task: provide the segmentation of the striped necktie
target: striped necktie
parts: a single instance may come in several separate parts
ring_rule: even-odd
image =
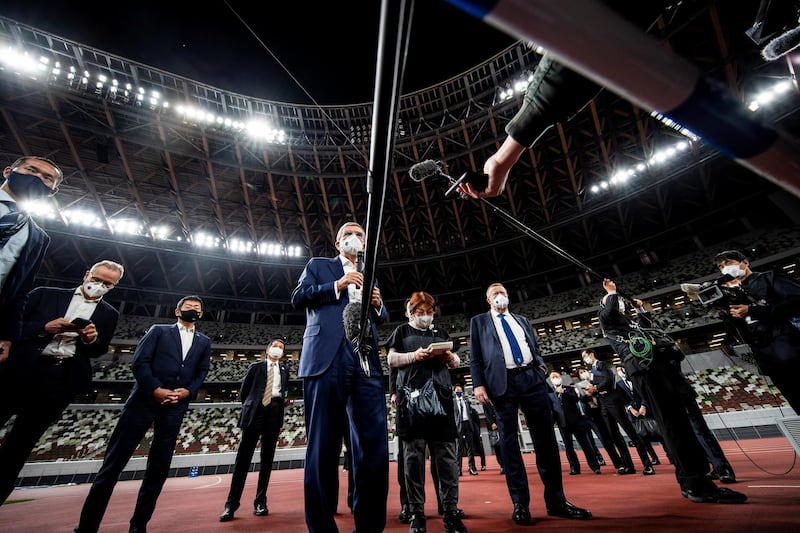
[[[263,406],[267,406],[271,403],[272,397],[272,393],[274,382],[274,364],[268,361],[268,365],[267,380],[266,385],[262,401]]]

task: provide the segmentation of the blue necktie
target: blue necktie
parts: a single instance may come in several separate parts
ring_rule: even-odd
[[[504,314],[500,313],[498,316],[509,343],[514,362],[519,366],[522,365],[524,360],[521,348],[514,334],[506,320]]]

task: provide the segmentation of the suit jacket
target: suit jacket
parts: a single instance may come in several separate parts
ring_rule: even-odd
[[[581,412],[578,404],[579,400],[578,396],[573,386],[563,386],[563,393],[559,394],[552,388],[549,394],[553,410],[554,417],[559,427],[566,428],[573,427],[580,423],[584,416]]]
[[[256,414],[262,405],[262,401],[266,386],[267,360],[250,364],[240,389],[240,396],[242,403],[242,410],[238,426],[244,429],[248,429],[252,427],[256,418]],[[281,389],[281,404],[288,395],[289,389],[289,367],[284,363],[279,361],[279,366]]]
[[[185,388],[191,392],[190,397],[182,401],[187,402],[195,397],[210,368],[210,338],[195,331],[192,345],[185,359],[183,359],[180,335],[177,324],[152,325],[139,342],[135,350],[132,365],[135,383],[128,400],[129,403],[134,397],[150,397],[155,389],[162,387],[170,389]]]
[[[31,220],[29,224],[29,236],[27,241],[4,283],[0,292],[0,340],[8,340],[15,341],[19,339],[21,334],[24,308],[29,293],[33,287],[35,279],[50,241],[49,236]]]
[[[338,256],[333,258],[312,258],[306,265],[292,294],[291,301],[294,308],[304,308],[306,312],[306,322],[298,374],[300,378],[317,376],[325,372],[342,349],[352,350],[351,342],[346,341],[343,323],[343,311],[349,300],[347,289],[341,292],[340,299],[336,299],[335,282],[345,274],[341,260]],[[369,355],[371,376],[381,377],[382,373],[378,350],[378,340],[377,325],[383,323],[388,317],[384,306],[379,311],[370,306],[371,316],[372,349]],[[370,291],[364,289],[364,298],[370,297]]]
[[[490,398],[502,396],[506,392],[507,382],[507,371],[501,343],[494,324],[491,311],[472,317],[470,324],[470,366],[473,383],[473,387],[484,386]],[[508,313],[523,329],[525,337],[534,359],[532,363],[540,369],[536,371],[538,379],[545,381],[544,364],[536,338],[529,321],[526,317],[512,313]]]
[[[39,287],[30,292],[24,312],[21,338],[13,347],[8,363],[12,369],[22,370],[24,366],[30,369],[43,349],[53,340],[54,335],[48,334],[42,335],[46,322],[65,316],[76,289],[67,289]],[[70,395],[87,390],[92,383],[91,360],[106,353],[113,336],[119,317],[118,311],[101,298],[90,318],[97,330],[97,338],[95,342],[88,344],[78,339],[76,343],[76,352],[70,367],[69,382],[62,384]]]

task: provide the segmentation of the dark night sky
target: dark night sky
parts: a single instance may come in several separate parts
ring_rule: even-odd
[[[312,102],[248,30],[248,25],[319,104],[346,104],[366,102],[373,100],[380,0],[259,2],[244,0],[212,0],[192,4],[172,1],[127,3],[89,1],[3,0],[0,13],[4,16],[92,47],[227,90],[250,96],[295,103]],[[416,0],[403,93],[424,88],[467,70],[514,42],[512,38],[493,29],[441,0]]]

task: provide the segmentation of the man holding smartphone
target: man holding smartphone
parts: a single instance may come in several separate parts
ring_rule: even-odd
[[[124,272],[123,265],[105,259],[93,265],[85,274],[81,285],[73,289],[38,287],[30,292],[23,314],[22,333],[8,359],[0,369],[0,428],[13,414],[17,416],[0,449],[0,506],[13,490],[16,479],[25,462],[38,441],[50,425],[58,419],[76,394],[87,390],[91,384],[91,359],[106,353],[115,330],[119,315],[118,311],[103,300],[103,296],[118,284]]]

